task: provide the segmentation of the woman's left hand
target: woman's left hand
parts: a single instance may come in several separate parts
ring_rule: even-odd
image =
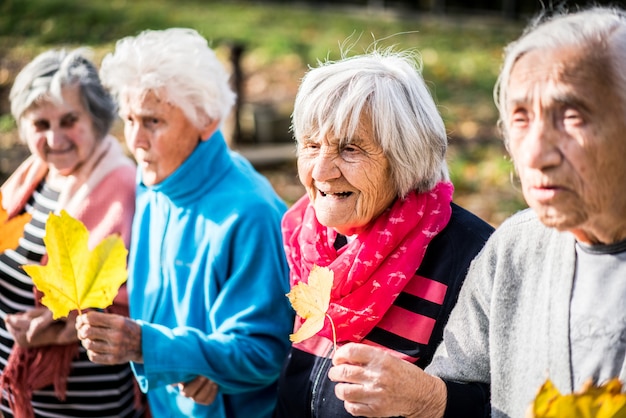
[[[335,390],[336,396],[343,401],[347,412],[355,416],[378,417],[386,417],[397,416],[431,418],[442,417],[445,410],[447,390],[443,381],[436,377],[429,375],[417,366],[395,357],[381,349],[362,344],[350,343],[337,349],[333,359],[333,366],[328,372],[329,379],[337,383]]]
[[[34,347],[46,345],[58,345],[67,344],[78,341],[75,326],[76,312],[71,312],[66,319],[56,321],[52,319],[52,314],[50,310],[44,307],[42,307],[19,313],[9,315],[5,318],[5,322],[7,329],[12,335],[16,343],[23,347]]]
[[[195,402],[204,405],[210,405],[214,401],[218,391],[218,387],[216,383],[204,376],[198,376],[190,382],[182,382],[177,384],[182,395],[191,399]]]

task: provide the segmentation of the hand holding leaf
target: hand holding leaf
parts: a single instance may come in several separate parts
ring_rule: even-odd
[[[61,211],[60,217],[51,213],[46,223],[46,233],[44,240],[48,256],[48,264],[44,266],[26,265],[22,267],[31,277],[35,285],[44,295],[41,302],[52,311],[54,319],[65,317],[73,310],[81,311],[88,308],[105,308],[111,305],[120,287],[127,279],[126,261],[127,251],[120,236],[108,236],[92,252],[88,248],[89,233],[83,223],[73,218],[66,211]]]
[[[330,302],[330,294],[333,283],[333,271],[326,267],[321,267],[314,265],[308,277],[308,284],[302,282],[293,287],[287,295],[291,303],[297,314],[305,320],[305,321],[296,333],[289,335],[292,342],[300,342],[314,335],[322,329],[324,325],[325,318],[329,318],[333,332],[333,342],[336,349],[336,341],[334,324],[331,317],[327,313]]]
[[[19,238],[22,237],[25,225],[31,220],[32,216],[27,213],[20,214],[8,220],[8,214],[1,204],[2,200],[2,195],[0,192],[0,253],[8,249],[15,249],[18,245]]]

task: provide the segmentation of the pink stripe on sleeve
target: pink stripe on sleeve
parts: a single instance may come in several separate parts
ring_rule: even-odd
[[[391,306],[390,308],[378,324],[376,326],[405,338],[423,344],[428,344],[433,329],[436,321],[434,319],[418,314],[409,311],[397,306]]]
[[[416,275],[405,287],[403,291],[410,294],[441,305],[443,303],[447,289],[447,285],[428,278]]]

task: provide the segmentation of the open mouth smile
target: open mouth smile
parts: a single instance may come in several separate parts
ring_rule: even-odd
[[[347,197],[351,195],[353,193],[351,192],[344,192],[328,193],[322,192],[320,189],[320,194],[324,197],[328,196],[339,197]]]
[[[48,154],[63,154],[72,151],[73,147],[67,147],[69,148],[59,149],[51,149],[49,148],[46,150]]]

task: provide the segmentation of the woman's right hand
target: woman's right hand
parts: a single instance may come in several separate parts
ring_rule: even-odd
[[[125,363],[131,361],[138,363],[143,363],[141,329],[138,323],[127,317],[115,314],[92,311],[79,315],[76,321],[76,330],[83,346],[87,351],[89,359],[95,363],[112,365]]]
[[[392,355],[380,348],[358,343],[349,343],[338,348],[332,359],[333,364],[328,373],[330,380],[336,382],[335,394],[342,401],[347,412],[354,416],[379,417],[403,416],[408,417],[436,418],[443,417],[446,405],[447,390],[444,382],[437,377],[428,374],[413,364]]]

